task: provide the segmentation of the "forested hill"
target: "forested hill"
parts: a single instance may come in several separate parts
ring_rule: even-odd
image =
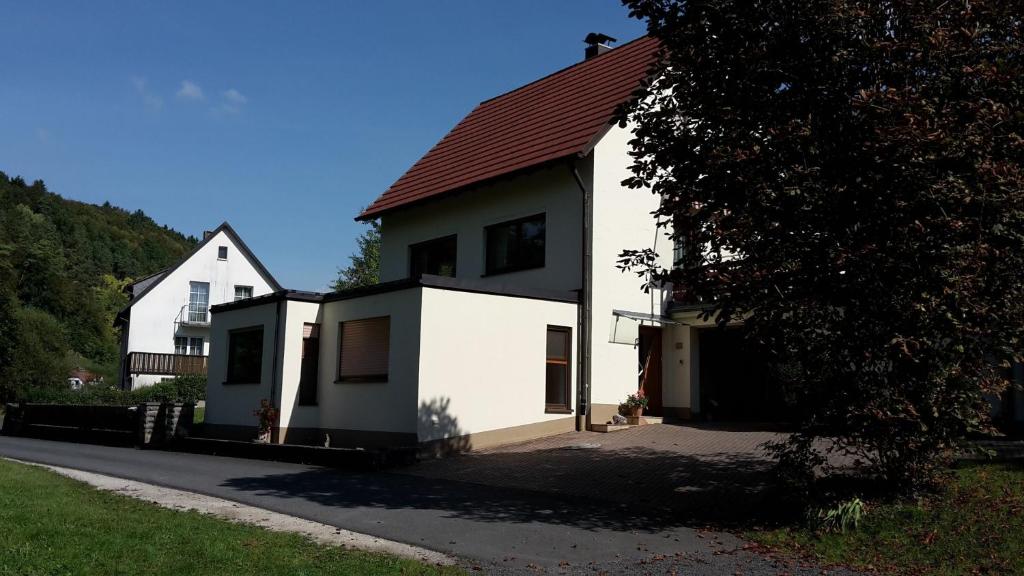
[[[174,264],[196,245],[197,240],[160,225],[140,211],[130,212],[106,203],[100,206],[69,200],[47,190],[42,181],[26,184],[23,180],[0,172],[0,397],[21,386],[60,382],[69,368],[80,366],[114,377],[118,351],[115,332],[111,326],[114,314],[128,301],[121,290],[133,278],[140,277]]]

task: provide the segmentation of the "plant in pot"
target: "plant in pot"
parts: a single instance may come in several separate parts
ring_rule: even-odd
[[[262,443],[269,443],[271,440],[272,429],[277,417],[277,412],[267,399],[261,399],[260,409],[254,410],[254,415],[257,416],[259,422],[258,435],[256,441]]]
[[[635,394],[630,394],[627,398],[624,404],[629,413],[628,415],[637,418],[641,416],[644,410],[648,405],[649,400],[646,396],[644,391],[641,387]]]

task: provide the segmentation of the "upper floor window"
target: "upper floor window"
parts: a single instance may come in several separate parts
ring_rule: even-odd
[[[489,275],[541,267],[545,266],[545,247],[546,217],[544,213],[485,227],[486,247],[486,261],[485,272]]]
[[[188,321],[194,323],[208,323],[209,295],[210,284],[205,282],[190,282],[190,286],[188,310]]]
[[[339,326],[339,357],[338,382],[384,382],[388,380],[389,333],[390,317],[378,317],[374,318],[341,322]]]
[[[221,260],[226,260],[228,255],[228,247],[226,246],[219,246],[218,249],[218,259]]]
[[[457,245],[457,235],[449,236],[415,244],[410,246],[410,278],[417,278],[424,274],[454,277],[456,273]]]
[[[257,384],[261,382],[262,368],[263,338],[263,326],[258,326],[228,331],[228,352],[227,383],[244,383]]]
[[[236,301],[253,297],[253,286],[246,286],[236,285],[234,288],[235,291],[234,296],[234,300]]]

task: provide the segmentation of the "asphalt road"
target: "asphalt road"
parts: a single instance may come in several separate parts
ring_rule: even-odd
[[[822,574],[821,569],[772,559],[747,551],[742,541],[729,534],[695,530],[685,526],[685,519],[669,514],[638,514],[614,505],[446,480],[434,480],[399,473],[351,472],[294,464],[0,436],[0,456],[84,470],[223,498],[371,535],[436,550],[465,559],[465,567],[495,574],[669,574]]]

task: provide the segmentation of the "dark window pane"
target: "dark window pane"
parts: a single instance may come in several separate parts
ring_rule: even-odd
[[[257,383],[261,382],[263,337],[263,328],[247,329],[229,332],[228,374],[226,379],[231,383]]]
[[[545,262],[545,250],[546,218],[544,213],[526,218],[494,225],[486,228],[486,273],[491,274],[532,268],[543,267]]]
[[[299,388],[299,405],[317,405],[317,390],[319,359],[319,324],[304,324],[301,365]]]
[[[567,390],[568,366],[564,364],[557,364],[549,363],[546,367],[546,404],[551,405],[568,406]]]
[[[410,277],[415,278],[425,274],[454,277],[456,273],[457,247],[457,237],[455,235],[417,244],[410,246]]]
[[[566,359],[568,355],[568,348],[567,335],[564,331],[549,330],[547,333],[547,358],[552,359]]]

